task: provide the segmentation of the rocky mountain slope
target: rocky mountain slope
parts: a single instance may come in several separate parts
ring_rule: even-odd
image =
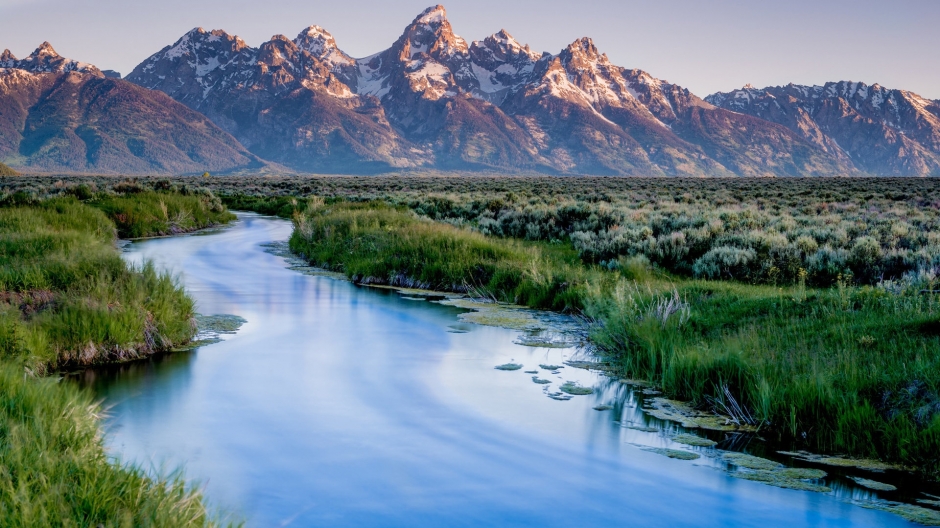
[[[833,82],[820,86],[791,85],[759,89],[749,86],[727,93],[718,93],[705,98],[708,102],[727,109],[784,125],[831,155],[851,164],[861,173],[877,175],[919,176],[940,175],[940,102],[926,99],[908,91],[887,89],[877,84],[872,85],[856,82]]]
[[[851,173],[852,162],[782,125],[712,105],[680,87],[655,78],[644,72],[615,66],[587,39],[579,39],[557,54],[535,52],[501,31],[481,41],[468,42],[454,33],[442,6],[433,6],[417,16],[389,49],[359,60],[344,53],[326,30],[312,25],[293,39],[278,35],[256,49],[224,31],[195,29],[140,64],[126,79],[145,87],[159,90],[205,115],[244,144],[253,154],[305,172],[373,172],[401,168],[489,169],[561,173],[653,175],[816,175]]]
[[[261,161],[205,117],[161,93],[145,89],[128,82],[108,77],[96,67],[59,56],[47,42],[26,58],[18,61],[7,49],[0,57],[0,161],[27,171],[116,173],[135,174],[220,171],[263,166]]]

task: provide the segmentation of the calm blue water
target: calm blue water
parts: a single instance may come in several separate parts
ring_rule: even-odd
[[[214,234],[152,240],[131,244],[126,257],[136,262],[148,259],[179,274],[204,314],[238,314],[248,321],[239,333],[197,351],[115,369],[87,372],[83,379],[111,406],[106,441],[113,455],[159,470],[185,465],[187,476],[203,484],[212,504],[256,526],[826,526],[908,526],[898,517],[849,505],[839,498],[869,496],[866,492],[842,486],[831,495],[785,490],[729,477],[714,460],[678,461],[640,450],[635,444],[672,446],[665,437],[622,427],[642,419],[632,395],[620,384],[607,385],[593,372],[567,368],[557,375],[541,372],[557,386],[565,379],[598,386],[598,393],[563,402],[549,399],[527,373],[494,371],[493,367],[514,359],[529,370],[541,363],[559,363],[577,353],[572,349],[531,348],[514,344],[518,331],[458,324],[456,309],[288,270],[282,258],[266,253],[259,244],[288,238],[289,222],[244,214],[236,226]],[[600,403],[616,403],[616,410],[600,412],[591,408]],[[452,333],[455,325],[470,332]]]

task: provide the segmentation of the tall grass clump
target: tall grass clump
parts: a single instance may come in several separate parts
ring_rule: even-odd
[[[61,197],[42,199],[24,192],[6,196],[0,211],[0,526],[143,526],[164,527],[216,525],[207,514],[203,499],[178,476],[169,479],[151,478],[138,468],[120,466],[108,460],[101,441],[98,417],[100,410],[77,386],[44,376],[61,369],[136,359],[171,348],[193,338],[194,304],[173,277],[156,271],[150,263],[138,268],[129,267],[114,248],[118,228],[108,217],[144,218],[142,213],[161,203],[183,208],[199,223],[202,199],[193,196],[180,201],[168,193],[146,192],[103,198],[88,187],[75,186]],[[146,220],[128,223],[128,234],[150,235],[163,224]]]
[[[179,478],[153,479],[139,469],[117,465],[108,459],[102,444],[97,416],[100,410],[87,394],[70,385],[50,378],[36,379],[25,375],[20,367],[5,363],[0,365],[0,439],[0,524],[6,527],[63,526],[154,527],[203,527],[217,525],[207,513],[201,495],[189,487]]]
[[[410,211],[380,203],[340,203],[318,204],[306,207],[306,213],[295,215],[295,230],[290,241],[290,248],[318,265],[343,272],[357,282],[385,284],[453,291],[474,291],[499,300],[552,309],[572,309],[580,307],[583,296],[580,292],[586,283],[588,272],[578,263],[576,255],[563,247],[493,239],[476,232],[420,218]]]
[[[131,359],[148,355],[189,339],[192,333],[193,302],[170,276],[158,273],[151,265],[131,270],[113,248],[115,227],[102,212],[82,204],[73,198],[59,198],[35,205],[0,208],[0,325],[5,329],[17,357],[38,373],[66,367]]]

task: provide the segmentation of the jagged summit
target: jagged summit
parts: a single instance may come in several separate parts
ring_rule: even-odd
[[[5,50],[0,57],[0,68],[21,70],[32,74],[51,73],[68,73],[73,72],[97,76],[103,76],[100,70],[93,65],[65,58],[59,55],[48,41],[42,43],[42,44],[27,57],[19,61],[9,50]]]
[[[413,24],[436,25],[447,23],[447,15],[445,7],[442,5],[435,5],[426,9],[414,19]]]

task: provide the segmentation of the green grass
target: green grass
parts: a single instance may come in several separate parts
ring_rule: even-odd
[[[87,189],[75,189],[66,196],[36,202],[28,196],[8,196],[0,210],[0,526],[211,526],[217,524],[207,515],[203,500],[178,475],[167,479],[153,479],[137,468],[119,466],[109,461],[102,446],[97,407],[85,391],[45,375],[63,369],[135,359],[173,348],[192,339],[194,332],[194,304],[174,278],[147,264],[138,269],[128,266],[114,246],[117,228],[111,218],[136,218],[127,224],[127,234],[144,236],[162,233],[166,223],[146,217],[156,209],[178,207],[195,221],[177,224],[189,229],[228,218],[224,209],[204,217],[208,201],[196,196],[179,196],[165,192],[138,192],[120,196],[102,196]]]
[[[940,474],[940,301],[936,295],[922,295],[917,282],[884,283],[878,287],[852,285],[842,280],[833,288],[815,289],[802,282],[785,287],[681,278],[659,271],[641,256],[623,260],[613,271],[581,262],[569,245],[488,237],[476,231],[422,218],[407,209],[376,202],[350,203],[313,200],[294,216],[295,228],[290,245],[314,264],[345,272],[353,280],[464,291],[533,307],[582,312],[594,322],[593,341],[624,378],[653,380],[669,395],[761,425],[761,435],[812,450],[877,458],[914,467],[935,478]]]
[[[193,302],[169,275],[157,273],[151,265],[131,270],[113,247],[115,227],[102,212],[70,198],[59,198],[36,205],[0,208],[0,325],[0,342],[4,357],[17,359],[38,374],[62,368],[143,357],[189,339],[192,333]]]
[[[176,193],[147,191],[136,194],[124,195],[100,195],[90,199],[89,204],[103,211],[116,224],[120,238],[135,238],[183,233],[228,222],[234,219],[234,215],[227,211],[218,199],[210,194],[198,195],[183,195]]]
[[[102,445],[97,415],[100,411],[87,394],[54,379],[36,379],[23,375],[22,368],[3,363],[0,367],[0,491],[0,525],[7,527],[61,526],[152,527],[199,527],[216,525],[207,513],[202,498],[178,477],[155,480],[136,468],[119,466],[108,460]]]

